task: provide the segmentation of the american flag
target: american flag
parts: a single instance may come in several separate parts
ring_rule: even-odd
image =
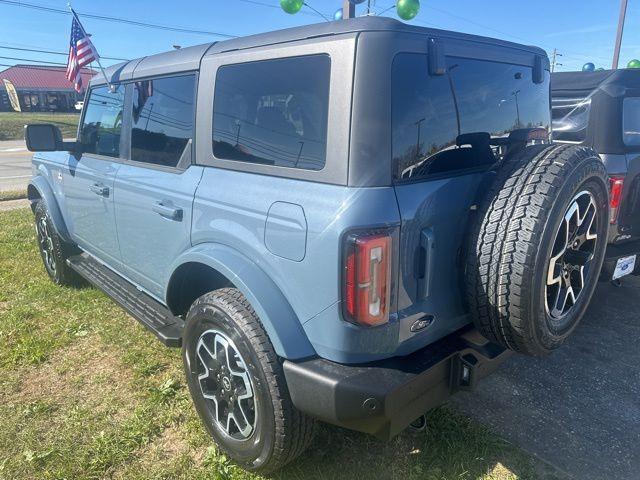
[[[90,63],[98,59],[98,54],[89,37],[84,30],[72,9],[73,17],[70,41],[70,47],[67,65],[66,75],[69,81],[73,83],[76,91],[81,93],[82,87],[81,68]]]

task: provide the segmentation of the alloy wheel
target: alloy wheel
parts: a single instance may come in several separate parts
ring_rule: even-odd
[[[591,272],[591,263],[595,256],[596,245],[598,237],[597,233],[599,217],[597,203],[592,193],[588,191],[582,191],[573,198],[568,207],[557,232],[551,257],[549,261],[546,285],[546,305],[547,311],[552,320],[558,321],[564,318],[578,301],[586,285],[586,280]]]
[[[224,435],[236,440],[247,440],[255,430],[257,418],[257,413],[254,390],[246,364],[234,342],[223,333],[216,330],[208,330],[201,334],[196,349],[196,363],[198,374],[198,380],[203,397],[208,401],[216,425]]]
[[[55,274],[56,270],[56,264],[54,254],[54,248],[53,241],[46,216],[41,216],[36,223],[36,230],[39,246],[45,264],[51,273]]]

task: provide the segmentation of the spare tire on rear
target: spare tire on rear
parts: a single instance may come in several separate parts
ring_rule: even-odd
[[[561,145],[539,145],[526,148],[506,159],[498,171],[490,188],[482,194],[470,233],[467,249],[466,272],[467,299],[475,325],[485,337],[517,352],[537,356],[546,354],[559,347],[578,325],[592,297],[603,261],[607,242],[609,212],[608,179],[604,165],[595,151],[584,147]]]

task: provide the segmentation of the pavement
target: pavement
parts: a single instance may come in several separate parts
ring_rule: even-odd
[[[640,307],[640,277],[625,277],[620,288],[608,283],[600,284],[583,321],[565,345],[547,358],[512,357],[494,374],[480,381],[476,392],[460,392],[450,400],[456,408],[512,443],[542,459],[570,477],[582,480],[640,479]]]
[[[0,191],[15,190],[26,189],[29,180],[31,176],[31,159],[32,153],[27,150],[23,139],[15,141],[0,141]]]

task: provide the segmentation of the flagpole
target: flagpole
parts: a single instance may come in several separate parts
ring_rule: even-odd
[[[102,73],[107,84],[109,89],[112,93],[115,92],[115,87],[111,83],[108,78],[102,65],[101,64],[99,55],[96,50],[96,61]],[[86,32],[78,16],[69,3],[68,6],[72,14],[78,23],[84,34],[87,36]]]

